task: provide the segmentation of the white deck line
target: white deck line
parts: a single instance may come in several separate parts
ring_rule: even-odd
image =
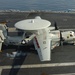
[[[2,69],[0,67],[0,75],[2,74]]]
[[[33,64],[27,65],[23,65],[19,66],[21,65],[15,66],[13,67],[14,69],[19,68],[41,68],[46,67],[44,68],[53,67],[60,67],[65,66],[63,67],[68,66],[75,66],[75,62],[71,62],[67,63],[58,63],[46,64],[35,64],[31,65]],[[11,69],[12,67],[13,66],[0,66],[0,69]]]
[[[20,65],[12,67],[12,65],[10,66],[0,66],[0,75],[1,75],[3,69],[12,69],[23,68],[27,69],[26,68],[28,69],[33,68],[41,68],[45,67],[43,68],[54,67],[60,67],[65,66],[63,67],[68,66],[75,66],[75,62],[70,62],[68,63],[58,63],[46,64],[37,64],[31,65],[33,64],[27,65],[21,65],[20,67]],[[75,73],[67,73],[65,74],[50,74],[53,75],[75,75]]]

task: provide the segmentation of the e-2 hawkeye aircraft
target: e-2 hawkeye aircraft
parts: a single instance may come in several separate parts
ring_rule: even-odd
[[[64,42],[70,43],[74,43],[75,41],[75,33],[72,31],[66,31],[62,32],[59,30],[58,29],[56,24],[55,22],[55,27],[51,27],[51,22],[47,20],[39,18],[41,17],[39,16],[38,16],[33,19],[29,19],[20,21],[15,24],[16,29],[22,30],[23,32],[22,36],[12,36],[12,37],[7,35],[8,31],[8,29],[6,25],[0,24],[0,49],[1,51],[2,43],[4,43],[6,45],[11,45],[9,44],[14,45],[22,45],[29,44],[27,45],[34,44],[35,50],[37,50],[39,57],[41,61],[50,61],[51,59],[51,50],[56,47],[60,45],[63,45]],[[27,37],[26,33],[30,33]]]

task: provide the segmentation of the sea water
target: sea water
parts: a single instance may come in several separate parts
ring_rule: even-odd
[[[11,9],[18,10],[22,10],[26,11],[31,10],[46,10],[59,11],[63,11],[72,10],[70,9],[74,10],[75,8],[75,0],[0,0],[0,10],[7,10]]]

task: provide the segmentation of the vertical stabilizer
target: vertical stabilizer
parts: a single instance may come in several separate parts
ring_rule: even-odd
[[[36,50],[37,50],[39,57],[41,61],[50,61],[51,59],[51,40],[49,38],[49,34],[48,29],[41,29],[43,30],[39,30],[37,35],[36,36],[35,38],[34,36],[34,45]]]

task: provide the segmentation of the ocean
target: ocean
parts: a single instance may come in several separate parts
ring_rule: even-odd
[[[55,11],[67,11],[71,9],[75,10],[73,9],[75,9],[75,0],[0,0],[0,10],[11,10],[9,9],[18,10],[24,11],[35,10],[47,10],[50,11],[48,10]]]

